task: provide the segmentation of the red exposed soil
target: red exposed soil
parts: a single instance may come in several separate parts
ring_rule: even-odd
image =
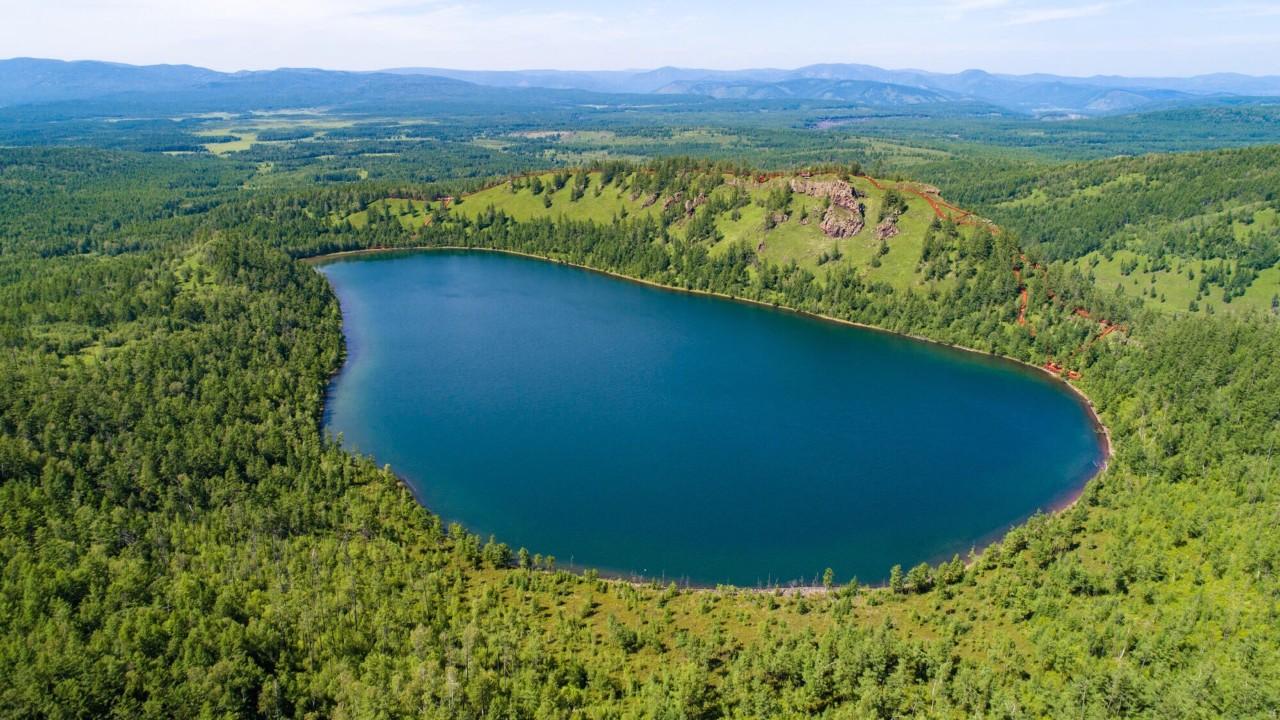
[[[911,183],[897,183],[897,189],[916,195],[928,203],[938,219],[949,219],[960,225],[977,226],[984,226],[994,233],[999,233],[999,228],[987,221],[977,217],[972,213],[957,207],[942,199],[934,188],[923,189]],[[887,190],[885,186],[869,175],[860,176],[879,190]]]
[[[1035,328],[1029,326],[1026,317],[1028,305],[1028,289],[1023,280],[1023,269],[1015,266],[1013,273],[1018,283],[1019,299],[1019,311],[1017,323],[1021,326],[1028,326],[1031,334],[1035,336]],[[1104,319],[1096,320],[1101,328],[1098,334],[1086,341],[1072,356],[1081,356],[1095,343],[1116,332],[1127,332],[1127,328]],[[1075,316],[1090,320],[1094,319],[1092,313],[1084,307],[1076,307],[1071,311]],[[1064,366],[1049,359],[1044,368],[1056,374],[1063,374]],[[1027,264],[1027,259],[1024,254],[1021,258],[1022,266],[1028,268],[1032,271],[1043,270],[1043,267],[1037,264]],[[1066,376],[1070,379],[1080,379],[1081,375],[1078,371],[1066,370]],[[1050,288],[1046,293],[1051,300],[1056,299],[1056,294]]]
[[[1049,371],[1059,375],[1063,374],[1064,368],[1060,365],[1051,360],[1050,360],[1045,363],[1044,368]],[[1080,379],[1083,376],[1077,371],[1072,370],[1066,371],[1066,375],[1069,379],[1076,380]]]

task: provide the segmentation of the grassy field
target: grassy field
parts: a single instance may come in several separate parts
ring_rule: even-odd
[[[607,223],[623,213],[633,217],[653,214],[660,209],[657,205],[644,206],[643,199],[635,198],[613,186],[601,189],[600,184],[600,173],[590,173],[590,179],[583,197],[576,201],[572,200],[571,182],[557,191],[547,190],[541,195],[534,195],[528,187],[513,193],[509,182],[463,197],[462,201],[453,205],[453,213],[473,218],[490,207],[505,213],[520,222],[540,217],[561,218]],[[538,176],[542,182],[550,185],[555,174],[549,173]],[[550,206],[545,205],[548,197],[552,200]]]
[[[206,143],[204,147],[210,152],[220,156],[247,150],[255,143],[282,144],[290,144],[324,136],[327,130],[354,125],[353,121],[308,118],[300,119],[289,118],[285,119],[272,118],[233,123],[198,131],[192,134],[203,137],[223,137],[230,136],[237,139],[231,141]],[[298,137],[285,140],[263,140],[262,136],[271,131],[297,131]],[[309,136],[303,136],[303,132],[311,132]]]
[[[1141,300],[1146,307],[1165,313],[1231,313],[1270,312],[1280,292],[1280,204],[1276,196],[1276,150],[1272,148],[1256,152],[1230,151],[1214,153],[1122,158],[1052,167],[1016,166],[1007,172],[988,165],[942,183],[1012,231],[1029,246],[1049,258],[1066,262],[1102,289]]]
[[[203,145],[209,152],[221,156],[236,152],[247,150],[256,142],[258,136],[256,132],[244,130],[218,129],[214,130],[202,130],[193,134],[204,137],[215,137],[234,136],[235,140],[223,142],[211,142]]]
[[[1270,310],[1274,299],[1280,292],[1280,265],[1261,270],[1244,294],[1225,302],[1222,287],[1210,286],[1207,293],[1201,294],[1199,278],[1205,265],[1216,262],[1170,256],[1166,258],[1168,269],[1149,270],[1151,260],[1148,256],[1129,250],[1117,250],[1109,257],[1097,251],[1071,263],[1086,275],[1091,274],[1100,288],[1119,288],[1125,295],[1141,297],[1147,306],[1165,312],[1190,312],[1194,303],[1198,312],[1236,312]],[[1125,274],[1125,265],[1135,263],[1137,267]]]
[[[1138,227],[1131,230],[1116,243],[1124,245],[1123,249],[1092,252],[1070,263],[1083,273],[1092,276],[1099,288],[1115,288],[1127,295],[1141,297],[1146,305],[1164,312],[1221,312],[1264,311],[1273,309],[1273,302],[1280,294],[1280,264],[1261,269],[1242,295],[1227,298],[1222,285],[1212,283],[1202,289],[1201,280],[1206,268],[1222,263],[1233,264],[1227,260],[1187,257],[1167,253],[1159,240],[1152,237],[1157,231],[1191,234],[1196,226],[1222,220],[1224,213],[1218,212],[1198,216],[1162,227]],[[1245,217],[1230,222],[1234,241],[1246,247],[1257,235],[1275,232],[1280,226],[1280,212],[1270,207],[1234,209],[1232,217]]]
[[[390,198],[370,203],[368,209],[354,213],[346,217],[353,227],[362,228],[367,226],[370,213],[380,214],[389,210],[394,217],[405,227],[421,227],[428,222],[432,205],[424,201],[398,198]]]

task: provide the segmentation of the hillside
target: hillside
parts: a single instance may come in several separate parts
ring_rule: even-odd
[[[391,213],[408,227],[432,222],[431,213],[447,205],[447,217],[464,217],[473,221],[496,211],[519,221],[539,219],[609,223],[629,218],[662,221],[671,236],[705,245],[710,256],[721,256],[735,247],[746,248],[762,259],[784,266],[791,264],[815,273],[821,267],[858,269],[868,280],[903,289],[936,283],[921,260],[926,238],[937,241],[945,232],[968,241],[983,223],[960,210],[947,208],[930,188],[919,183],[883,181],[845,171],[783,174],[696,173],[676,186],[665,186],[647,172],[628,169],[547,172],[522,176],[448,202],[393,200],[373,202],[368,210],[347,217],[355,226],[364,226],[370,213]],[[941,227],[939,219],[963,221]]]
[[[85,99],[117,93],[144,91],[151,92],[177,91],[200,86],[223,77],[223,73],[187,65],[166,65],[138,66],[115,63],[87,61],[69,62],[31,58],[0,59],[0,106]]]
[[[941,178],[947,189],[1014,231],[1038,254],[1050,260],[1063,261],[1104,289],[1112,289],[1166,312],[1280,311],[1280,146],[1245,151],[1232,150],[1180,155],[1158,155],[1052,166],[1032,165],[953,167]]]

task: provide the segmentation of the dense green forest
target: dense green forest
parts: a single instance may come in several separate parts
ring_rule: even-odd
[[[1170,313],[1093,281],[1076,260],[1122,241],[1144,213],[1177,223],[1207,212],[1262,209],[1274,148],[1063,166],[1030,188],[981,164],[917,177],[1009,224],[1004,232],[931,221],[911,283],[876,282],[850,258],[808,267],[761,257],[749,243],[716,246],[715,219],[674,211],[596,221],[548,216],[518,221],[500,210],[441,200],[480,187],[479,181],[433,182],[408,163],[385,177],[325,178],[328,159],[277,171],[263,158],[153,155],[80,149],[0,149],[0,673],[0,706],[9,717],[476,717],[562,718],[869,717],[1273,717],[1280,700],[1280,496],[1274,452],[1280,434],[1280,330],[1271,312]],[[516,250],[671,285],[762,300],[1073,370],[1113,435],[1111,466],[1063,513],[1037,516],[970,559],[887,571],[889,585],[872,589],[846,577],[815,593],[638,585],[557,570],[554,560],[441,524],[388,471],[344,451],[319,428],[326,382],[344,358],[340,310],[328,285],[303,259],[342,249],[447,246]],[[736,165],[670,160],[565,173],[565,190],[642,185],[658,197],[682,196],[746,170]],[[1180,249],[1190,257],[1240,260],[1258,251],[1247,232]],[[1025,195],[1045,207],[1044,228],[1033,235],[1028,217],[1000,204]],[[1070,206],[1106,238],[1080,240],[1060,215]],[[1098,185],[1105,203],[1070,200]],[[1177,193],[1168,205],[1153,195],[1154,182]],[[1141,171],[1154,181],[1112,181]],[[1125,329],[1101,334],[1100,317]]]

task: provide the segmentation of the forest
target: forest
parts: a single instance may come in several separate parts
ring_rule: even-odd
[[[0,148],[0,626],[0,705],[8,717],[442,717],[459,718],[984,717],[1272,717],[1280,702],[1280,493],[1274,452],[1280,433],[1280,335],[1273,311],[1171,312],[1092,280],[1076,261],[1092,252],[1141,249],[1142,217],[1171,226],[1206,213],[1265,210],[1277,150],[1262,148],[1051,165],[1029,183],[1022,160],[979,158],[953,167],[912,161],[891,173],[938,185],[952,201],[990,216],[999,227],[931,221],[909,285],[876,282],[848,257],[810,266],[772,261],[744,242],[717,247],[716,219],[742,209],[733,201],[598,221],[565,215],[520,219],[468,199],[468,192],[510,184],[534,159],[476,149],[495,162],[464,173],[474,158],[449,143],[428,172],[407,157],[376,159],[388,172],[327,178],[332,159],[271,159],[251,153],[172,155],[88,148]],[[1066,511],[1037,515],[986,547],[937,565],[886,568],[884,587],[828,576],[818,591],[637,584],[566,571],[551,558],[446,524],[418,503],[390,469],[348,453],[320,429],[327,382],[345,358],[340,307],[308,259],[343,250],[445,246],[517,251],[682,288],[710,291],[850,320],[1058,368],[1092,399],[1115,444],[1110,465]],[[747,163],[673,158],[659,161],[557,163],[566,193],[603,189],[684,198],[754,172]],[[1275,258],[1263,240],[1222,232],[1177,252],[1256,265]],[[874,172],[867,162],[832,158],[814,172]],[[781,191],[765,210],[785,213],[790,201]]]

